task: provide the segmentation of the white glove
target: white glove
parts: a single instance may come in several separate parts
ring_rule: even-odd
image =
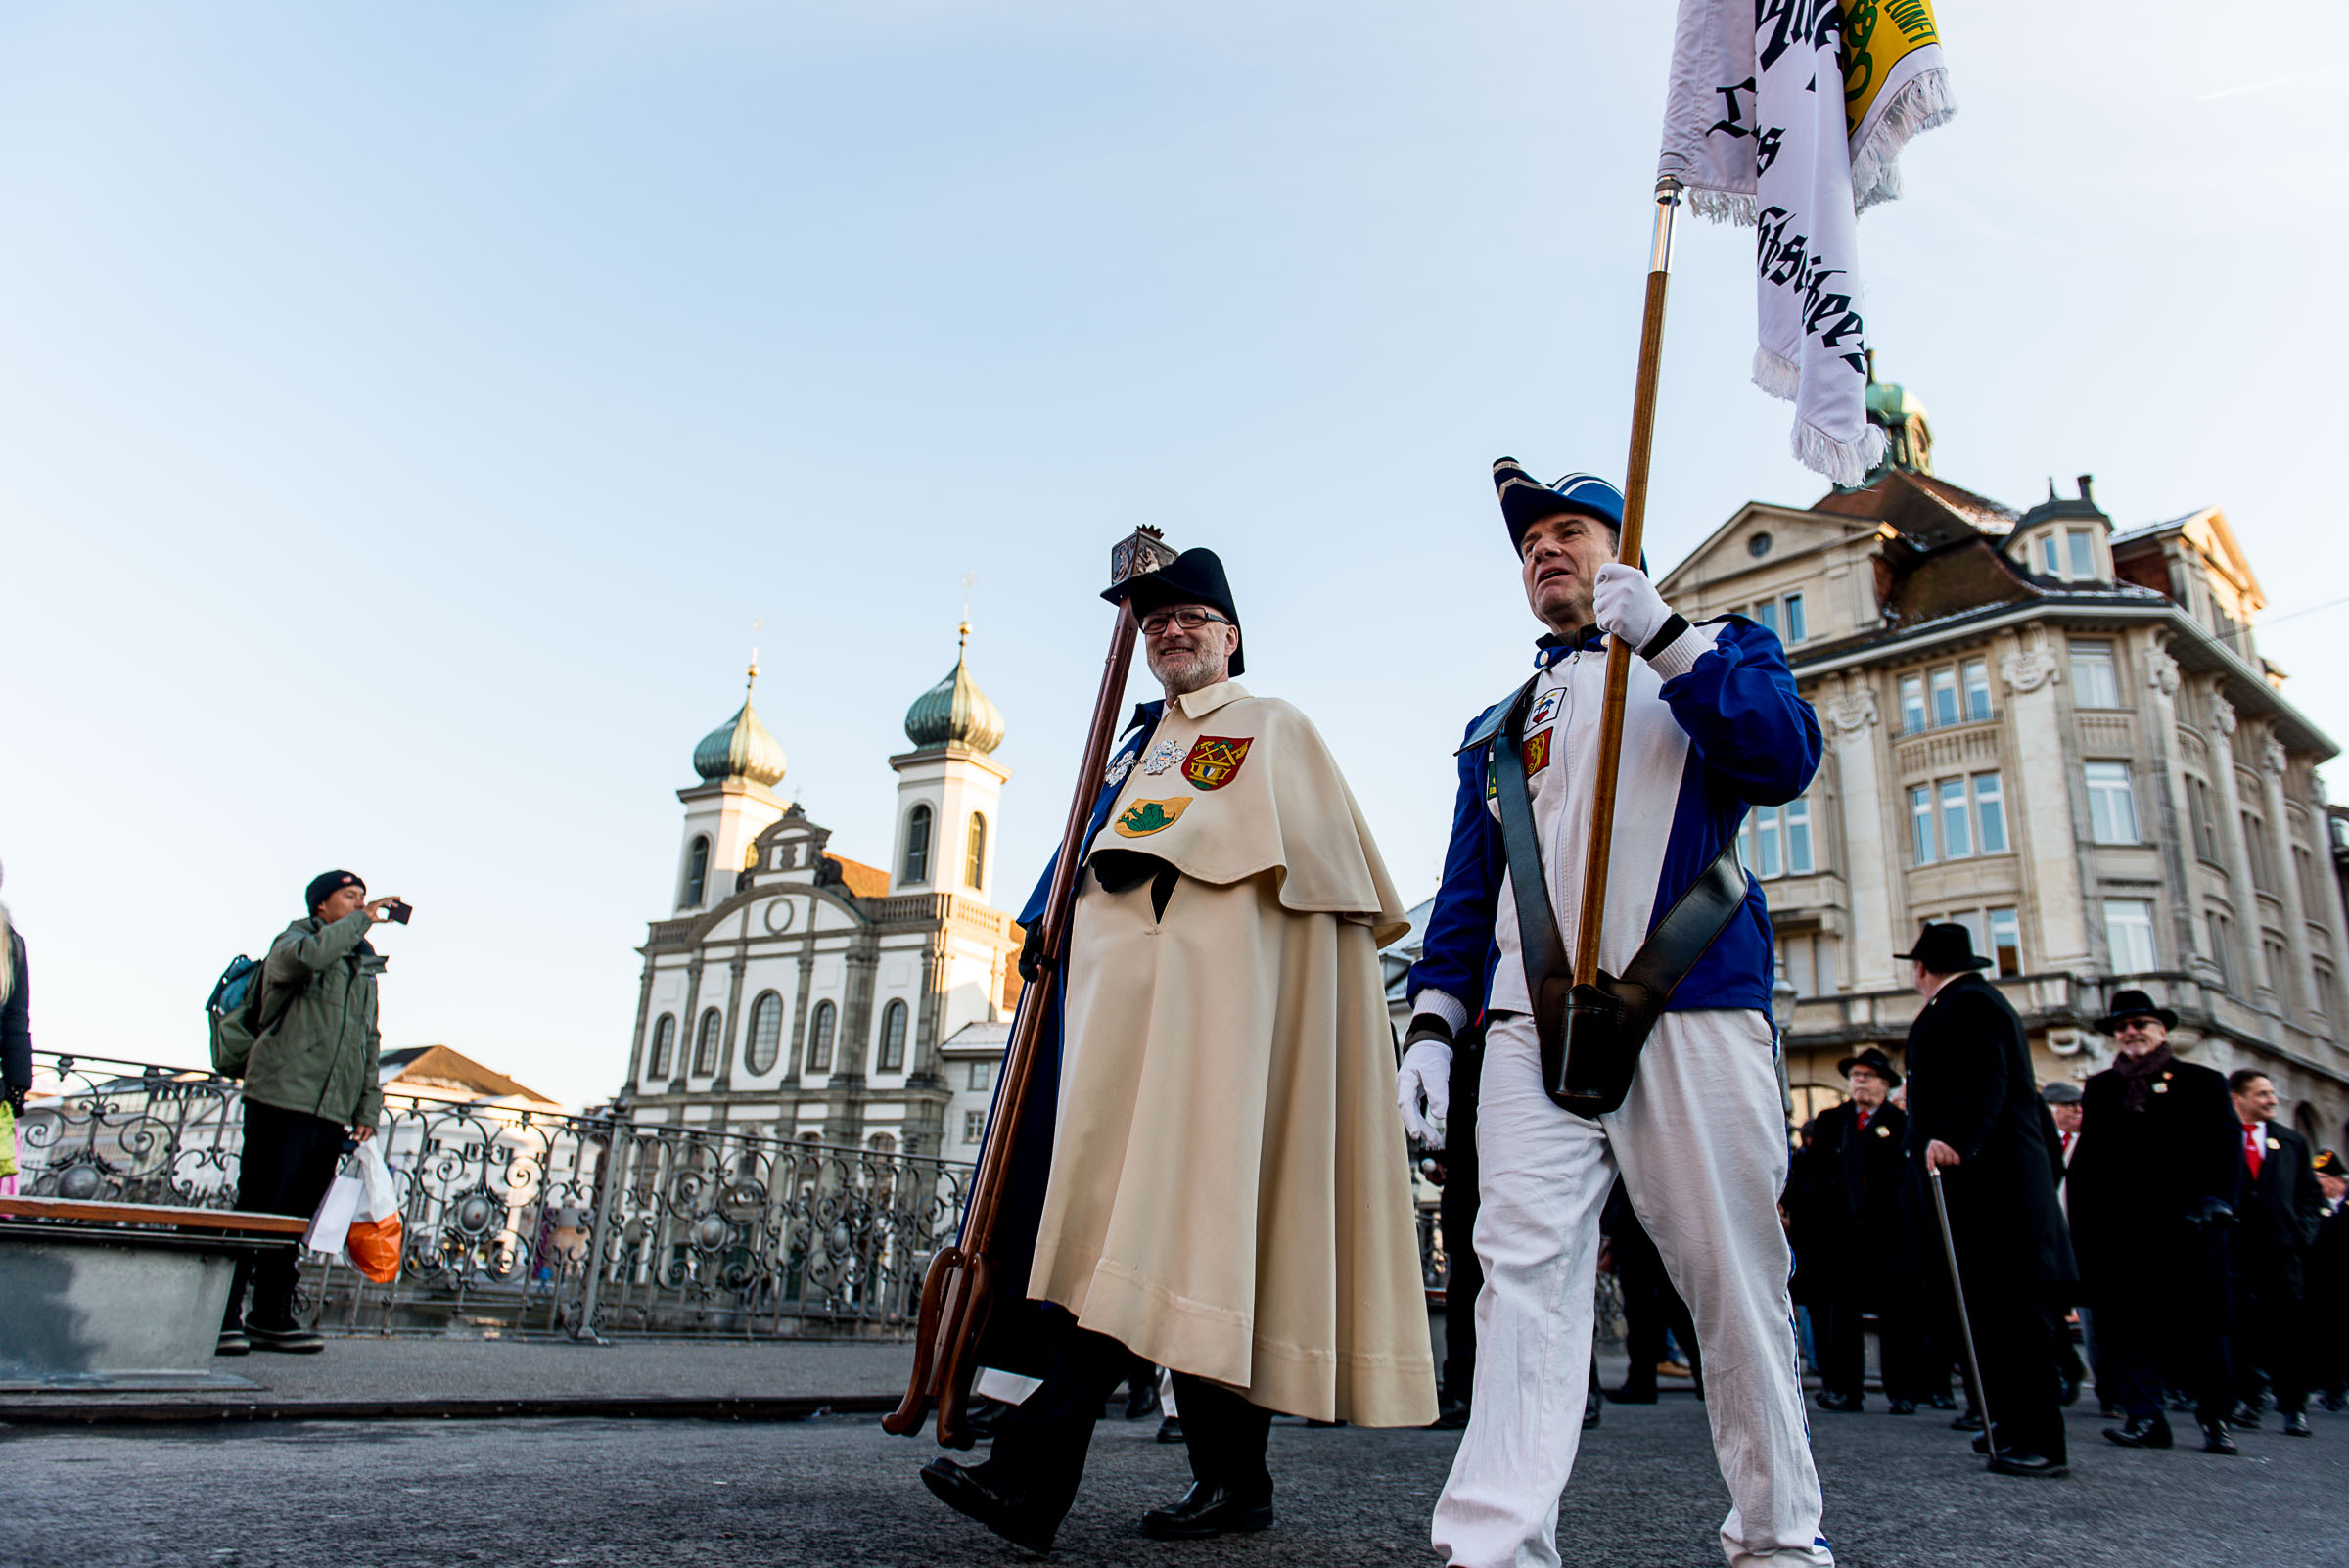
[[[1444,1124],[1449,1110],[1449,1080],[1452,1057],[1451,1047],[1438,1040],[1424,1038],[1410,1045],[1404,1057],[1397,1077],[1398,1104],[1406,1133],[1434,1150],[1441,1150],[1444,1144]]]
[[[1600,566],[1595,582],[1595,618],[1601,629],[1617,637],[1635,651],[1644,648],[1673,614],[1644,574],[1635,567],[1618,562]]]

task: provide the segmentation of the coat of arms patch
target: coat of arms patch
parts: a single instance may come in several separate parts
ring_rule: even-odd
[[[1130,838],[1148,836],[1171,826],[1183,814],[1190,803],[1186,798],[1161,801],[1147,800],[1136,802],[1115,819],[1112,826],[1119,835]]]
[[[1227,785],[1237,775],[1255,737],[1201,736],[1189,751],[1182,767],[1183,778],[1202,791],[1212,791]]]

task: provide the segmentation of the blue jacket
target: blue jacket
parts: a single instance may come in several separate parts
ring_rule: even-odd
[[[1821,757],[1821,733],[1811,706],[1799,697],[1781,646],[1774,634],[1743,617],[1729,616],[1684,633],[1659,694],[1689,743],[1679,777],[1635,778],[1628,754],[1619,785],[1620,810],[1670,798],[1674,804],[1650,918],[1651,928],[1737,832],[1750,806],[1785,804],[1809,787]],[[1474,740],[1497,721],[1506,698],[1469,723],[1458,759],[1458,788],[1443,881],[1408,986],[1414,1002],[1425,990],[1448,994],[1472,1019],[1485,1011],[1499,951],[1494,931],[1506,868],[1499,825],[1489,806],[1491,746]],[[1769,1009],[1775,955],[1764,895],[1750,879],[1744,906],[1672,995],[1668,1010]],[[1594,636],[1578,649],[1545,652],[1541,662],[1603,651],[1603,639]],[[1554,898],[1561,867],[1547,866]],[[1661,653],[1655,662],[1659,674],[1669,667]],[[1560,933],[1572,950],[1573,932]]]

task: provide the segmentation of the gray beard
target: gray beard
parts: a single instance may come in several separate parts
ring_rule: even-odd
[[[1195,654],[1179,658],[1163,658],[1154,652],[1148,659],[1153,675],[1161,681],[1166,697],[1171,700],[1224,679],[1228,662],[1204,649]]]

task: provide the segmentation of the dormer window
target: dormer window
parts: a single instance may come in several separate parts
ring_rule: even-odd
[[[2067,535],[2071,578],[2075,580],[2093,580],[2096,578],[2091,535],[2087,530],[2069,530]]]
[[[2061,572],[2057,539],[2053,531],[2039,535],[2038,542],[2042,575],[2052,577],[2060,577]]]

